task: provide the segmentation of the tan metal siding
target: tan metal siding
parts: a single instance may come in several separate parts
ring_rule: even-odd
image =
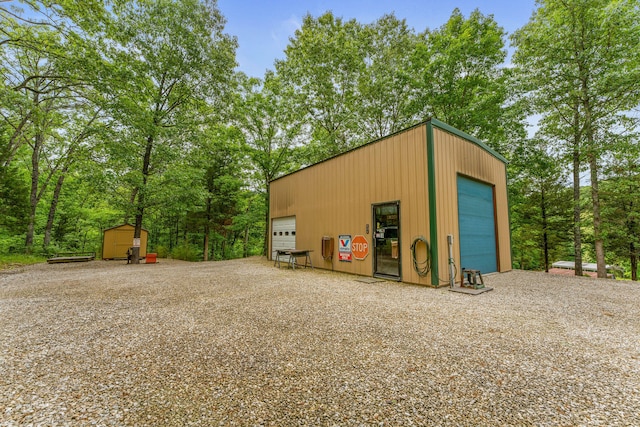
[[[105,230],[103,236],[103,244],[102,259],[127,258],[127,250],[133,245],[134,227],[128,224],[118,226]],[[141,230],[140,247],[140,256],[145,257],[147,253],[148,230]]]
[[[375,226],[372,222],[371,204],[400,200],[402,281],[429,284],[429,278],[421,278],[413,271],[410,244],[416,236],[429,236],[426,153],[426,126],[421,125],[279,179],[271,183],[270,217],[275,218],[296,215],[296,244],[298,249],[311,249],[314,266],[368,276],[373,275],[373,255],[372,238]],[[366,235],[370,248],[370,253],[364,261],[354,260],[350,263],[338,262],[337,239],[340,234]],[[336,244],[333,261],[324,261],[321,256],[321,239],[324,235],[334,237]],[[365,232],[369,223],[369,234]]]
[[[511,260],[509,219],[506,180],[506,165],[501,161],[479,146],[450,133],[434,127],[435,168],[436,196],[438,232],[439,261],[438,265],[440,278],[448,278],[447,234],[451,234],[455,237],[453,250],[456,266],[460,267],[460,257],[458,221],[457,186],[456,179],[458,174],[494,185],[497,251],[498,257],[498,270],[502,272],[511,270]]]

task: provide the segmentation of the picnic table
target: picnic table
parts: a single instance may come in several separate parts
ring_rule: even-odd
[[[284,249],[278,249],[280,250],[275,250],[276,254],[274,262],[274,266],[280,267],[280,262],[285,260],[283,259],[288,256],[287,261],[288,265],[294,269],[296,268],[296,265],[313,268],[310,256],[311,250]],[[305,259],[304,264],[298,263],[297,259],[304,257]]]

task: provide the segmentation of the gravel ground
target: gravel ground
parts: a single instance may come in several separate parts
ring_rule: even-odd
[[[276,269],[266,260],[254,259],[223,262],[193,263],[165,260],[155,265],[129,265],[114,261],[51,265],[41,264],[0,273],[0,425],[144,426],[175,425],[354,425],[549,426],[564,425],[640,426],[640,285],[627,282],[555,276],[519,271],[485,277],[493,291],[475,296],[392,282],[361,283],[353,276],[324,271]]]

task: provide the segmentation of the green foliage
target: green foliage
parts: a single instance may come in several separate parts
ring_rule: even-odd
[[[0,270],[10,270],[24,265],[28,265],[33,264],[42,263],[46,261],[46,257],[36,255],[14,254],[2,254],[0,257]]]
[[[29,212],[28,189],[25,179],[15,167],[4,167],[0,166],[0,228],[5,228],[9,233],[18,234],[25,232],[26,224]]]
[[[196,247],[187,243],[183,243],[183,244],[175,248],[171,252],[171,258],[176,259],[195,262],[201,260],[201,251]]]
[[[236,40],[224,32],[224,19],[213,0],[22,1],[24,14],[0,3],[0,253],[101,250],[102,230],[127,221],[149,230],[149,251],[186,260],[223,259],[266,253],[270,181],[284,174],[433,116],[489,143],[508,157],[514,262],[517,267],[543,269],[548,261],[582,255],[591,260],[598,241],[604,241],[608,262],[631,266],[637,249],[637,118],[629,112],[639,105],[639,12],[636,0],[542,0],[528,24],[512,36],[515,67],[506,66],[505,32],[493,17],[475,10],[466,18],[457,8],[441,27],[418,34],[401,19],[389,14],[367,24],[325,13],[316,17],[307,15],[284,52],[285,57],[260,79],[234,73]],[[579,223],[572,229],[584,234],[583,248],[576,255],[570,242],[572,227],[567,172],[574,168]],[[537,138],[525,139],[523,117],[536,113],[542,118]],[[580,191],[579,177],[588,163],[593,182],[603,179],[599,192]],[[597,226],[594,194],[601,197],[601,227]]]
[[[599,184],[602,169],[611,153],[616,151],[616,143],[629,124],[635,122],[634,127],[639,125],[628,113],[640,104],[640,9],[636,0],[543,0],[529,22],[511,37],[516,49],[514,58],[521,85],[535,112],[542,115],[540,134],[559,147],[559,151],[571,156],[574,176],[575,246],[580,247],[579,201],[577,197],[582,161],[589,165],[592,204],[591,205],[594,246],[599,277],[605,277],[605,255]]]
[[[150,252],[152,253],[155,252],[159,258],[168,258],[170,254],[169,248],[165,246],[161,245],[154,247]]]
[[[268,202],[270,181],[288,172],[295,170],[300,164],[299,153],[303,150],[297,145],[302,126],[296,104],[289,102],[292,88],[287,88],[279,77],[268,71],[263,82],[240,75],[240,92],[235,101],[236,122],[244,137],[243,151],[250,161],[250,182],[262,192],[264,211],[262,253],[266,254],[268,238],[267,226],[269,215]],[[305,160],[311,158],[305,155]]]
[[[290,100],[298,111],[305,112],[304,121],[310,124],[312,140],[308,144],[313,147],[314,157],[309,160],[314,162],[337,154],[364,142],[358,131],[358,123],[354,114],[358,100],[358,77],[364,65],[364,48],[362,34],[363,26],[354,20],[346,21],[327,12],[317,18],[308,15],[304,17],[301,28],[296,31],[285,51],[286,59],[276,62],[276,70],[285,85]]]
[[[7,233],[0,233],[0,255],[4,256],[7,255],[17,255],[24,252],[24,239],[23,235],[19,234]]]
[[[126,179],[135,218],[136,233],[139,233],[146,209],[153,207],[162,185],[162,172],[178,163],[192,136],[203,123],[213,118],[219,119],[224,101],[232,82],[232,70],[235,65],[235,41],[223,32],[224,20],[213,1],[168,1],[136,1],[114,8],[114,22],[108,34],[112,42],[105,51],[111,76],[106,82],[109,92],[104,103],[126,132],[120,144],[106,145],[107,154],[112,161],[126,168]]]
[[[359,131],[364,141],[378,139],[407,127],[415,122],[415,118],[411,111],[412,95],[415,89],[412,84],[411,67],[411,57],[416,48],[419,38],[407,25],[406,20],[401,20],[392,15],[385,15],[373,23],[365,26],[360,34],[365,51],[364,66],[358,76],[358,100],[354,109],[359,127]]]
[[[612,163],[607,171],[608,178],[602,182],[601,191],[603,208],[602,213],[604,220],[603,233],[605,237],[606,247],[609,257],[607,263],[625,265],[625,277],[638,280],[638,259],[640,252],[640,151],[635,136],[627,139],[622,152],[616,154]]]
[[[495,148],[506,153],[510,148],[504,144],[505,140],[523,136],[523,117],[518,110],[507,106],[509,97],[508,72],[503,66],[507,54],[505,46],[505,32],[491,16],[485,16],[476,8],[467,19],[456,8],[447,22],[439,28],[425,33],[412,58],[418,93],[413,106],[417,115],[422,119],[433,117],[486,141]]]
[[[567,184],[562,167],[548,151],[548,147],[541,141],[531,140],[528,145],[520,147],[510,166],[512,178],[509,189],[510,199],[512,203],[511,212],[513,263],[516,268],[548,270],[555,260],[570,260],[574,258],[570,249],[571,233],[571,191]]]

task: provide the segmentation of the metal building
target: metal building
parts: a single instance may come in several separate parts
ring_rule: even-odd
[[[451,269],[457,272],[457,281],[461,268],[481,270],[483,274],[511,270],[511,257],[506,175],[506,159],[479,140],[432,118],[425,122],[272,181],[270,185],[270,254],[273,259],[277,250],[292,249],[310,251],[313,266],[361,275],[388,278],[406,282],[436,286],[448,284]]]

